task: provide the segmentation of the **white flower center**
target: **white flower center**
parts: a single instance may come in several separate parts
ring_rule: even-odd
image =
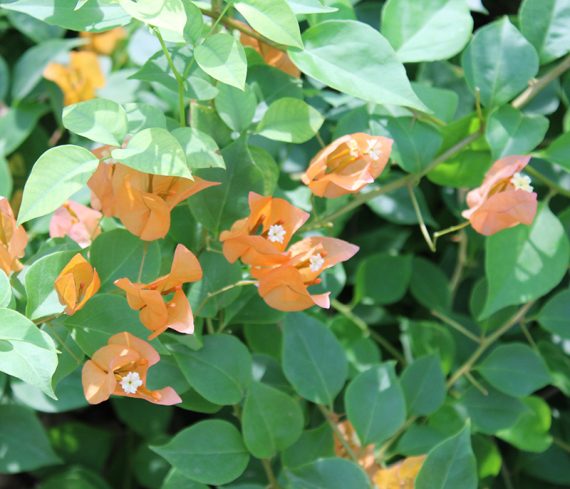
[[[348,141],[348,146],[350,151],[350,155],[354,158],[358,158],[359,154],[359,149],[357,141],[353,139],[352,139]]]
[[[282,225],[277,224],[275,225],[271,225],[268,232],[268,239],[272,242],[283,243],[286,233],[286,231]]]
[[[310,269],[312,272],[316,272],[320,270],[323,266],[325,262],[324,258],[319,253],[315,253],[317,254],[312,255],[309,260],[310,264]]]
[[[370,139],[366,141],[368,146],[366,153],[370,156],[372,160],[376,161],[379,160],[382,151],[381,148],[381,144],[378,140],[374,139]]]
[[[142,386],[143,382],[140,377],[138,372],[129,372],[124,376],[120,382],[120,384],[124,392],[130,394],[134,394],[137,392],[138,388]]]
[[[522,190],[526,192],[533,192],[533,188],[531,184],[531,180],[530,177],[517,172],[511,179],[511,183],[515,188],[517,190]]]

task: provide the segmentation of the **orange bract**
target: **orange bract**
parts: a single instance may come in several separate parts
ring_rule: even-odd
[[[146,380],[149,367],[157,363],[160,359],[159,355],[151,345],[127,332],[122,332],[109,338],[107,346],[102,347],[93,354],[92,358],[85,363],[82,372],[82,382],[85,397],[90,404],[98,404],[108,399],[112,394],[120,396],[143,399],[156,404],[171,405],[183,402],[171,386],[154,391],[149,390],[146,386]]]
[[[477,232],[488,236],[507,228],[522,224],[531,225],[537,212],[537,196],[530,185],[530,179],[520,173],[529,162],[531,156],[509,156],[495,162],[487,173],[481,186],[469,192],[467,196],[467,204],[469,208],[462,213],[463,217],[469,220],[472,226]]]
[[[52,81],[58,85],[64,94],[64,105],[69,105],[94,98],[96,95],[96,90],[103,87],[105,83],[104,75],[101,70],[97,57],[93,52],[70,52],[70,61],[67,66],[57,63],[52,63],[48,64],[43,73],[45,78]]]
[[[144,326],[153,332],[148,339],[154,338],[169,328],[185,334],[192,334],[194,330],[194,320],[190,304],[182,289],[182,284],[199,281],[202,277],[202,269],[196,257],[185,247],[179,244],[176,249],[170,273],[148,284],[134,283],[125,277],[116,281],[115,285],[124,290],[127,295],[127,300],[131,308],[140,311],[140,319]],[[164,302],[164,296],[174,293],[173,297],[168,302]]]
[[[216,182],[210,182],[197,177],[192,180],[180,177],[162,176],[143,173],[119,163],[101,163],[88,182],[88,185],[92,191],[92,206],[102,211],[104,215],[117,217],[131,233],[146,241],[150,241],[162,238],[167,234],[170,228],[170,212],[179,203],[192,195],[212,186],[220,184]],[[99,157],[109,151],[110,147],[103,147],[94,153]]]
[[[321,150],[311,161],[309,166],[302,178],[303,183],[309,186],[312,193],[320,197],[334,198],[351,193],[357,193],[368,184],[373,182],[383,171],[389,158],[393,141],[391,139],[379,136],[371,136],[361,132],[341,137]]]
[[[414,489],[415,481],[426,457],[427,456],[417,456],[407,458],[384,469],[379,469],[373,477],[374,484],[380,489]]]
[[[246,218],[236,221],[230,230],[221,233],[220,239],[223,243],[223,253],[227,260],[233,263],[240,258],[244,263],[256,266],[269,266],[289,260],[285,250],[293,235],[309,218],[309,214],[297,208],[281,198],[265,197],[250,191],[249,198],[250,215]]]
[[[81,32],[80,37],[89,41],[83,48],[84,50],[93,52],[104,55],[108,55],[112,54],[116,47],[118,42],[126,38],[127,34],[124,28],[118,27],[102,33]]]
[[[77,253],[63,269],[55,281],[55,289],[57,293],[61,304],[66,306],[65,313],[71,315],[82,308],[91,297],[96,294],[100,287],[100,280],[98,274],[91,265],[82,255]]]
[[[50,226],[49,230],[51,238],[68,236],[83,248],[87,247],[101,232],[100,223],[102,216],[100,212],[73,201],[67,201],[63,206],[56,210],[50,222]]]
[[[354,428],[348,420],[346,420],[337,424],[338,429],[343,436],[345,440],[356,455],[361,466],[369,476],[372,476],[379,468],[378,464],[376,464],[374,456],[374,445],[372,444],[362,447]],[[350,459],[350,456],[336,434],[335,433],[334,441],[335,453],[337,457]]]
[[[13,272],[20,271],[23,267],[19,260],[24,256],[25,250],[28,240],[28,236],[22,225],[18,226],[9,202],[6,198],[0,196],[0,269],[9,275]]]

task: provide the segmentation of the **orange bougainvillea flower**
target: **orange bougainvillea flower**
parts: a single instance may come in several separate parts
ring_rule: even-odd
[[[143,173],[119,163],[107,163],[101,162],[95,172],[88,181],[88,185],[92,191],[92,206],[96,209],[100,209],[104,215],[117,217],[130,232],[146,241],[150,241],[162,238],[167,234],[170,228],[170,212],[178,204],[189,197],[211,186],[220,185],[216,182],[210,182],[197,177],[192,180],[181,177],[162,176]],[[105,155],[109,148],[102,148],[96,155]]]
[[[100,222],[102,215],[100,212],[73,201],[67,201],[63,206],[56,210],[51,220],[49,230],[51,238],[68,236],[83,248],[87,247],[101,233]]]
[[[308,287],[319,284],[322,280],[318,277],[323,271],[341,262],[348,260],[358,251],[359,247],[339,239],[326,237],[308,237],[296,243],[288,249],[289,260],[272,268],[252,268],[252,275],[259,279],[259,292],[261,296],[270,307],[283,311],[300,311],[316,305],[323,308],[330,308],[329,293],[313,295],[308,291]]]
[[[18,226],[9,202],[6,198],[0,196],[0,269],[9,275],[13,272],[20,271],[23,267],[19,260],[24,256],[25,250],[28,240],[28,236],[22,225]]]
[[[276,68],[295,78],[300,78],[301,73],[297,67],[292,62],[287,53],[242,32],[240,35],[240,41],[245,46],[249,46],[259,53],[267,64]],[[245,27],[248,27],[245,23],[239,23]]]
[[[196,257],[185,247],[179,244],[176,249],[170,273],[148,284],[134,283],[126,278],[116,280],[114,284],[126,292],[128,302],[131,308],[140,311],[140,319],[144,326],[153,332],[148,339],[154,338],[169,328],[185,334],[192,334],[194,330],[194,320],[190,304],[182,288],[182,284],[199,281],[202,277],[202,269]],[[163,296],[174,294],[169,301],[165,302]]]
[[[105,83],[105,79],[100,67],[96,54],[84,51],[82,52],[70,52],[70,61],[67,66],[57,63],[49,63],[45,69],[43,74],[45,78],[52,81],[58,85],[64,94],[64,105],[69,105],[94,98],[96,95],[96,90],[103,87]]]
[[[72,315],[82,308],[91,297],[96,294],[100,287],[100,280],[96,271],[86,259],[78,252],[63,269],[55,281],[55,289],[59,297],[60,303],[65,306],[65,314]]]
[[[250,215],[246,218],[236,221],[230,230],[221,233],[220,239],[223,243],[223,253],[227,260],[232,263],[241,258],[244,263],[256,266],[270,266],[280,262],[284,263],[289,259],[285,250],[293,235],[309,218],[309,214],[280,198],[265,197],[250,191],[249,198]]]
[[[146,381],[148,369],[160,360],[159,355],[151,345],[127,332],[122,332],[109,338],[108,344],[95,352],[90,360],[85,363],[82,372],[82,382],[85,397],[90,404],[98,404],[108,399],[112,395],[143,399],[156,404],[171,405],[183,402],[171,386],[154,391],[149,390],[146,386]]]
[[[125,29],[121,27],[117,27],[108,31],[100,33],[82,32],[80,33],[80,37],[86,39],[88,42],[82,49],[104,55],[111,55],[119,42],[126,38],[127,34]]]
[[[334,198],[347,194],[358,192],[368,184],[373,182],[383,171],[389,158],[393,141],[388,138],[360,133],[356,133],[341,137],[321,150],[311,161],[309,166],[302,178],[303,183],[307,184],[314,195],[321,197]]]
[[[530,178],[520,173],[529,162],[531,156],[508,156],[495,162],[487,173],[481,186],[469,192],[467,196],[467,204],[469,208],[462,213],[463,217],[469,220],[472,226],[477,232],[488,236],[507,228],[522,224],[531,225],[537,212],[537,195],[533,190]]]
[[[343,437],[356,456],[360,465],[370,477],[380,469],[379,465],[375,462],[374,451],[374,445],[372,444],[363,447],[351,423],[347,420],[336,424]],[[347,451],[343,444],[335,433],[334,440],[335,456],[342,458],[350,459],[351,455]]]
[[[380,469],[374,474],[373,479],[374,485],[380,489],[414,489],[416,478],[427,456],[423,455],[421,456],[409,457],[384,469]]]

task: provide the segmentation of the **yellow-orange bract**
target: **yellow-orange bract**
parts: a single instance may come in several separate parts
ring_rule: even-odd
[[[65,313],[71,315],[82,308],[91,297],[96,294],[100,287],[100,280],[98,274],[91,265],[79,252],[71,260],[63,269],[55,281],[55,289],[57,293],[61,304],[66,306]]]
[[[106,55],[112,54],[116,47],[118,42],[126,38],[127,34],[124,28],[118,27],[102,33],[81,32],[80,37],[85,39],[89,42],[82,48],[87,51],[92,51],[99,54]]]
[[[156,404],[169,405],[180,403],[181,399],[171,386],[154,391],[149,390],[146,386],[146,380],[148,369],[160,360],[159,355],[151,345],[127,332],[122,332],[109,338],[108,344],[95,352],[90,360],[85,363],[82,372],[82,382],[85,397],[90,404],[98,404],[108,399],[112,394],[120,396],[143,399]]]
[[[48,64],[43,73],[45,78],[52,81],[58,85],[64,94],[64,105],[69,105],[94,98],[96,95],[96,90],[103,87],[105,83],[105,79],[100,67],[96,54],[85,51],[80,52],[69,52],[70,60],[68,65],[64,65],[57,63],[53,63]]]
[[[73,201],[67,201],[64,205],[57,209],[51,219],[49,231],[52,238],[68,236],[83,248],[89,246],[94,239],[101,233],[100,222],[102,215],[100,212]]]
[[[520,173],[529,162],[531,156],[508,156],[495,162],[487,173],[481,186],[469,192],[467,196],[467,203],[469,208],[462,213],[463,217],[469,220],[472,226],[477,232],[488,236],[507,228],[522,224],[531,225],[537,212],[537,196],[530,185],[530,179]]]
[[[148,339],[154,338],[169,328],[185,334],[192,334],[194,330],[194,320],[190,304],[182,288],[182,284],[197,281],[202,278],[202,269],[196,257],[185,247],[179,244],[175,251],[170,273],[148,284],[131,282],[128,278],[123,278],[116,281],[115,285],[126,292],[128,302],[131,308],[140,311],[140,319],[144,326],[153,332]],[[168,302],[164,302],[164,296],[174,293],[173,297]]]
[[[19,260],[24,256],[25,250],[28,240],[28,236],[22,225],[18,226],[9,202],[6,198],[0,196],[0,269],[9,275],[13,272],[20,271],[23,267]]]
[[[220,185],[216,182],[210,182],[197,177],[192,180],[180,177],[162,176],[143,173],[119,163],[107,163],[101,162],[95,172],[88,181],[88,185],[92,191],[92,207],[101,210],[105,216],[116,216],[130,232],[146,241],[150,241],[162,238],[169,232],[171,222],[170,215],[171,211],[177,204],[191,196],[211,186]],[[94,153],[99,157],[105,150],[109,152],[109,147],[105,147]]]
[[[287,261],[288,257],[285,250],[293,235],[309,218],[309,214],[297,208],[283,199],[263,196],[250,191],[249,198],[250,215],[246,218],[236,221],[232,226],[231,230],[222,232],[219,239],[223,244],[223,253],[227,260],[233,264],[239,258],[245,263],[256,266],[271,266],[277,263]]]
[[[380,469],[373,475],[373,482],[378,489],[414,489],[415,481],[424,461],[427,456],[417,456],[407,458],[384,469]]]
[[[314,195],[321,197],[333,198],[352,193],[357,193],[368,184],[373,182],[383,171],[389,158],[393,141],[391,139],[379,136],[373,136],[363,133],[356,133],[341,137],[324,148],[311,160],[310,164],[302,178],[303,183],[307,184]]]
[[[381,467],[376,463],[374,455],[374,445],[372,444],[363,447],[360,442],[352,424],[347,420],[336,424],[343,437],[358,459],[360,465],[369,476],[371,476]],[[337,457],[349,459],[350,457],[341,441],[339,439],[337,435],[334,436],[334,443],[335,453]]]

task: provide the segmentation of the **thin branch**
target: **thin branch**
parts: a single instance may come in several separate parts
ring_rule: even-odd
[[[407,185],[407,189],[415,212],[421,232],[429,248],[432,252],[436,252],[435,242],[433,241],[425,223],[414,191],[414,187],[411,183]]]
[[[357,464],[359,464],[359,460],[357,455],[349,444],[332,417],[332,413],[323,405],[317,404],[318,408],[321,412],[331,428],[341,444],[342,444],[347,453],[353,461]]]
[[[145,262],[148,251],[149,243],[145,242],[143,246],[143,252],[141,262],[138,273],[137,278],[137,282],[140,283],[142,279],[142,276]]]
[[[216,296],[224,293],[235,288],[250,285],[256,285],[258,282],[251,280],[244,280],[231,284],[213,292],[208,293],[196,310],[195,315],[198,316],[208,301],[212,298]]]
[[[481,344],[481,339],[471,332],[458,322],[442,313],[442,312],[436,310],[432,310],[431,314],[445,323],[478,344]]]
[[[268,459],[261,459],[262,464],[268,480],[269,484],[269,489],[280,489],[280,487],[274,473],[271,465],[271,461]]]

